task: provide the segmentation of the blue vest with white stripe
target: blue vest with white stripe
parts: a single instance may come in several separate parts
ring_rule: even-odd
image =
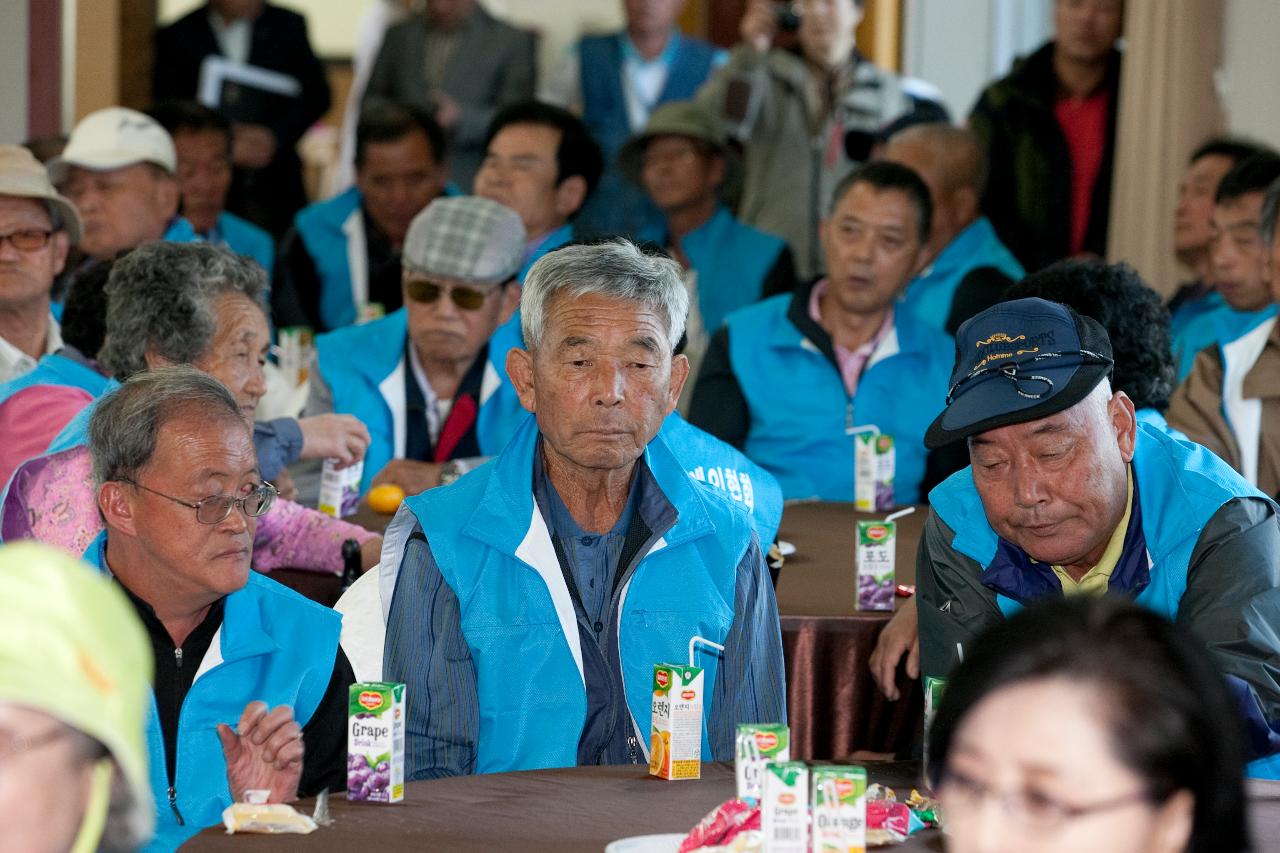
[[[331,390],[334,412],[356,416],[369,429],[371,442],[366,452],[361,487],[362,493],[368,489],[372,479],[397,453],[395,419],[384,392],[403,397],[405,378],[403,371],[412,369],[404,362],[407,339],[407,311],[400,309],[383,318],[357,326],[350,326],[317,336],[316,343],[319,372]],[[522,420],[526,414],[514,393],[494,394],[500,380],[493,362],[495,350],[491,344],[490,357],[482,384],[476,428],[481,451],[485,455],[495,455],[514,431],[508,424]],[[503,406],[515,408],[509,412],[485,411]]]
[[[728,313],[761,300],[765,278],[772,269],[786,244],[782,239],[739,222],[723,207],[719,207],[710,219],[681,239],[680,245],[697,275],[698,305],[704,327],[710,334],[719,328]],[[668,239],[664,229],[653,229],[642,234],[642,238],[665,246]]]
[[[461,627],[475,666],[480,708],[476,773],[574,766],[587,708],[576,613],[544,519],[533,500],[533,467],[539,432],[530,418],[497,459],[451,484],[407,499],[406,505],[422,526],[443,577],[458,598]],[[689,638],[697,635],[723,644],[733,622],[737,567],[753,540],[747,515],[689,477],[660,437],[653,439],[643,457],[664,496],[677,509],[678,519],[643,558],[622,593],[618,626],[624,693],[638,738],[647,752],[654,664],[687,662]],[[717,670],[717,657],[700,649],[695,662],[705,670],[702,743],[702,760],[712,761],[707,725]]]
[[[274,265],[275,247],[273,239],[265,230],[231,213],[224,211],[217,217],[217,230],[226,246],[238,254],[250,257],[264,269],[270,278]]]
[[[815,498],[832,501],[853,501],[855,494],[854,468],[855,438],[846,430],[872,424],[895,439],[895,501],[901,505],[919,503],[926,458],[924,433],[945,402],[954,349],[951,339],[903,310],[895,313],[895,329],[873,352],[859,380],[855,396],[850,400],[838,368],[786,317],[794,295],[779,295],[731,314],[727,320],[731,366],[749,406],[751,423],[743,452],[777,478],[786,499]]]
[[[215,727],[222,722],[234,728],[249,701],[261,700],[272,708],[282,704],[292,706],[295,720],[304,727],[318,708],[332,677],[341,626],[341,615],[306,598],[252,570],[245,586],[225,597],[223,621],[182,705],[177,737],[174,787],[176,808],[183,818],[182,826],[170,804],[163,735],[153,694],[147,725],[148,765],[156,815],[156,834],[146,851],[171,851],[204,828],[220,824],[222,811],[233,802],[226,775],[226,763]],[[83,554],[86,562],[105,571],[103,556],[107,535],[104,530]]]
[[[349,259],[348,236],[345,229],[348,219],[360,209],[362,196],[354,187],[334,197],[308,206],[298,213],[295,219],[295,228],[314,264],[321,286],[319,304],[320,316],[327,328],[336,329],[356,323],[357,313]]]
[[[35,386],[50,385],[72,387],[85,391],[96,398],[106,390],[109,379],[86,365],[57,353],[53,353],[42,357],[34,370],[0,385],[0,403],[4,402],[18,392]]]
[[[1187,586],[1190,559],[1205,525],[1226,502],[1241,497],[1267,498],[1209,450],[1141,421],[1138,425],[1133,470],[1149,569],[1149,581],[1133,600],[1173,621]],[[990,526],[972,478],[972,468],[964,468],[934,489],[929,497],[933,511],[955,534],[951,546],[983,567],[984,573],[991,568],[1001,544],[998,536]],[[1280,754],[1249,762],[1248,775],[1261,778],[1280,778]],[[1000,593],[995,600],[1006,617],[1020,610],[1023,604]],[[1229,684],[1235,694],[1237,686]]]
[[[910,282],[901,300],[901,305],[911,311],[928,325],[939,330],[945,329],[956,291],[968,273],[982,267],[994,267],[1014,281],[1020,280],[1024,275],[1023,267],[1000,240],[987,217],[980,217],[957,235],[939,254],[927,269]]]

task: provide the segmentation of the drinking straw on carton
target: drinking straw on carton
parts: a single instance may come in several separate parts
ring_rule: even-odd
[[[863,433],[871,433],[874,435],[881,435],[881,430],[876,424],[867,424],[860,426],[850,426],[846,428],[846,435],[855,435]]]
[[[908,507],[890,514],[885,518],[883,523],[887,524],[907,515],[914,513],[917,507],[913,506],[908,506]]]
[[[725,646],[696,635],[689,640],[689,666],[695,666],[695,646],[700,645],[714,648],[722,652],[725,650]]]

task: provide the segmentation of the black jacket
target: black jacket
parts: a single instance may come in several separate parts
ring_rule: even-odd
[[[990,171],[982,206],[1001,239],[1030,273],[1070,254],[1071,212],[1071,162],[1066,140],[1053,111],[1059,88],[1052,61],[1054,44],[1050,42],[1016,62],[1011,73],[984,89],[968,118],[970,127],[982,143],[988,156]],[[1083,250],[1105,257],[1113,171],[1121,54],[1113,49],[1103,87],[1111,93],[1105,150],[1092,197],[1092,205]]]

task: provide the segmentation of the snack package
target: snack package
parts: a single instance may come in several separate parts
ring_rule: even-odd
[[[336,468],[337,462],[333,459],[326,459],[323,464],[318,505],[319,511],[336,518],[343,518],[355,513],[358,506],[363,467],[362,461],[340,470]]]
[[[227,834],[244,833],[275,834],[308,834],[316,830],[317,826],[312,819],[298,812],[289,804],[268,804],[234,803],[223,810],[222,817]]]
[[[896,533],[896,522],[891,520],[873,521],[858,520],[857,525],[856,563],[858,596],[857,605],[859,610],[893,610],[895,605]]]
[[[702,667],[680,664],[656,664],[654,668],[650,754],[650,773],[660,778],[671,780],[700,778],[701,761],[702,711],[704,687],[704,676]]]
[[[807,853],[809,840],[809,770],[803,762],[771,762],[765,765],[762,784],[761,814],[762,830],[765,847],[772,853]]]
[[[855,433],[855,509],[864,512],[873,512],[891,509],[895,504],[894,482],[896,462],[895,444],[893,436],[881,433],[876,429],[869,428]]]
[[[812,853],[864,853],[866,846],[866,797],[867,781],[865,769],[861,767],[832,765],[812,768]]]
[[[758,834],[761,824],[760,809],[735,799],[722,803],[704,817],[689,833],[678,848],[678,853],[688,853],[706,848],[716,848],[728,845],[741,838],[747,840],[752,834]]]
[[[394,803],[403,801],[405,757],[405,711],[406,689],[403,683],[359,682],[351,685],[349,695],[348,761],[347,797],[350,801]]]
[[[762,776],[765,765],[772,761],[790,761],[790,727],[784,724],[741,723],[737,726],[735,757],[735,767],[738,799],[752,803],[759,802],[761,796]]]

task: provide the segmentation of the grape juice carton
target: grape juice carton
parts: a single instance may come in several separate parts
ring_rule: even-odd
[[[772,853],[808,853],[810,828],[809,803],[809,770],[803,762],[770,762],[765,765],[762,779],[761,824],[764,848]]]
[[[704,692],[704,675],[702,667],[680,664],[655,664],[654,669],[650,754],[650,774],[668,780],[700,779],[701,761],[701,745]]]
[[[358,507],[360,488],[362,478],[363,462],[359,462],[340,470],[336,468],[336,459],[326,459],[323,464],[318,505],[319,511],[336,518],[343,518],[354,514]]]
[[[890,509],[895,505],[894,479],[896,462],[895,445],[893,436],[875,431],[867,430],[855,433],[855,510],[865,512],[873,512]]]
[[[865,769],[861,767],[832,765],[812,768],[812,853],[864,853],[866,846],[866,794],[867,782]]]
[[[896,522],[892,520],[880,520],[870,521],[858,520],[857,525],[857,541],[855,553],[857,577],[857,609],[862,610],[894,610],[896,579]]]
[[[752,803],[760,802],[764,767],[768,762],[786,762],[790,760],[790,728],[785,724],[740,723],[736,729],[735,769],[737,784],[737,799]]]
[[[358,682],[351,685],[349,693],[347,797],[350,801],[392,803],[403,801],[404,792],[406,688],[402,683]]]

